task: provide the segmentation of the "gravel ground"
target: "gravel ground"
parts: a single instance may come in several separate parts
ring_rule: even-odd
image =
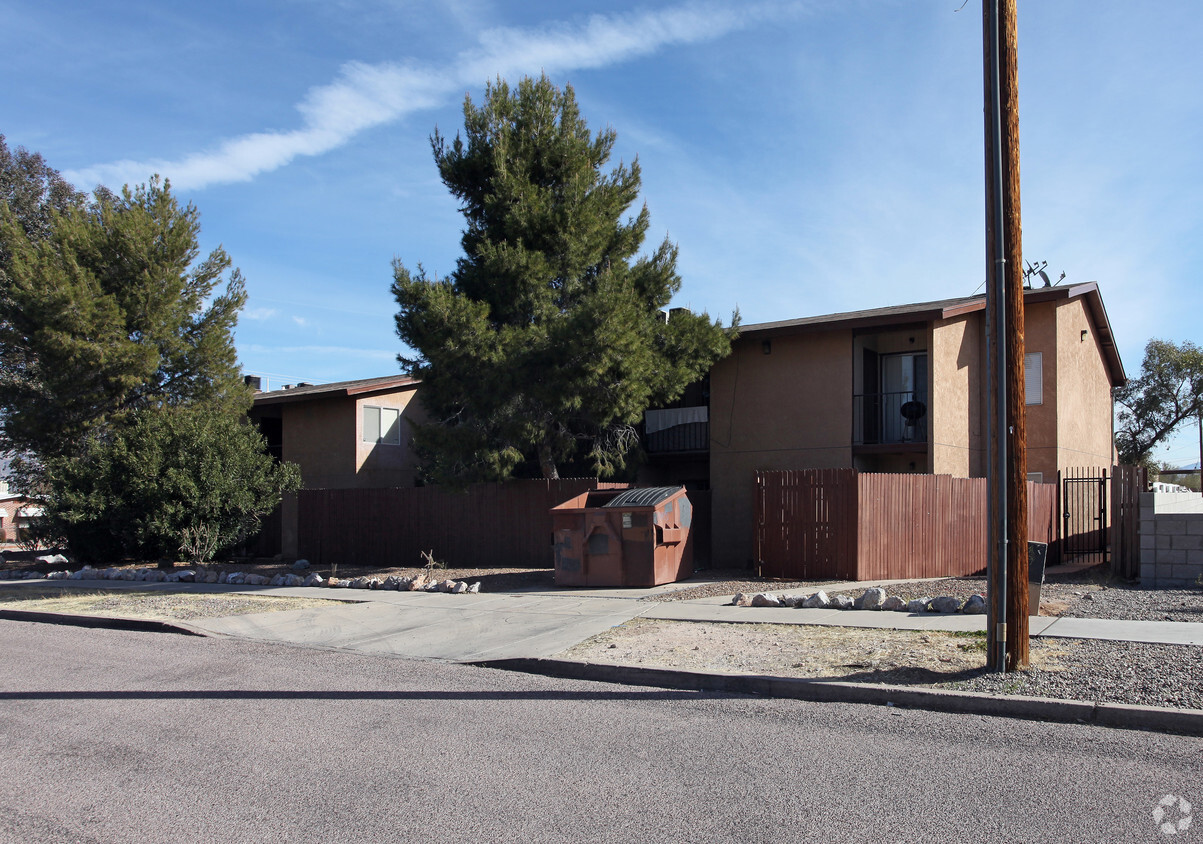
[[[1066,651],[1058,659],[1062,666],[1056,670],[1034,668],[1026,672],[1014,672],[1003,675],[983,672],[969,679],[943,684],[950,688],[995,694],[1014,694],[1056,698],[1197,709],[1203,709],[1203,647],[1164,645],[1093,640],[1037,639],[1030,641],[1033,658],[1041,651],[1054,648]]]
[[[767,625],[743,625],[709,625],[712,640],[723,641],[724,665],[706,659],[705,646],[671,647],[674,637],[665,630],[644,629],[647,637],[661,637],[669,643],[667,649],[650,645],[642,651],[625,643],[603,642],[591,652],[595,659],[615,658],[624,646],[640,664],[793,676],[836,677],[848,681],[927,686],[990,693],[1203,709],[1203,647],[1033,637],[1031,641],[1032,670],[1001,675],[984,671],[984,651],[968,663],[935,637],[917,647],[933,658],[916,660],[913,632],[874,632],[870,642],[863,633],[848,635],[844,654],[832,653],[829,642],[800,640],[782,650],[782,632],[772,632]],[[1041,614],[1125,620],[1203,622],[1203,588],[1163,590],[1142,589],[1138,585],[1109,583],[1098,569],[1056,576],[1041,587]],[[720,580],[660,596],[657,600],[688,600],[747,592],[812,594],[821,584],[749,579],[744,572],[719,573]],[[986,594],[985,578],[972,576],[886,585],[886,592],[908,600],[925,596]],[[844,594],[854,598],[864,592],[864,584],[822,584],[829,596]],[[964,641],[955,648],[965,651]]]

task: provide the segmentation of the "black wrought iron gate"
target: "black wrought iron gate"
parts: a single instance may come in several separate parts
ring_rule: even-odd
[[[1063,525],[1061,544],[1062,559],[1066,562],[1084,562],[1091,559],[1097,562],[1106,562],[1108,550],[1108,522],[1107,515],[1108,493],[1108,474],[1106,468],[1096,467],[1068,468],[1061,473]]]

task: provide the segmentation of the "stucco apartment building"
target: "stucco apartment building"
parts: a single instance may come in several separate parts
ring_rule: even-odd
[[[411,446],[410,422],[422,422],[426,417],[419,401],[415,401],[419,382],[406,376],[397,375],[318,385],[300,384],[273,391],[256,393],[250,416],[266,437],[269,451],[279,459],[299,465],[305,489],[377,488],[414,486],[418,465]],[[268,524],[265,529],[280,530],[280,552],[287,557],[295,557],[297,544],[297,514],[295,498],[289,498],[281,505],[279,529]]]
[[[987,461],[985,296],[970,297],[744,326],[730,356],[713,367],[705,393],[674,408],[649,412],[646,422],[651,478],[712,490],[712,565],[737,566],[750,562],[756,470],[852,467],[869,472],[917,472],[969,477],[985,476]],[[1026,391],[1029,474],[1033,481],[1056,482],[1058,469],[1088,466],[1109,467],[1114,463],[1112,389],[1127,381],[1096,283],[1025,291]]]

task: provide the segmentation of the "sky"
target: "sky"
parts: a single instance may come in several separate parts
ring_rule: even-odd
[[[646,251],[668,237],[679,246],[683,286],[675,303],[728,320],[737,307],[745,324],[969,295],[984,286],[982,0],[772,0],[749,3],[503,0],[263,0],[259,2],[0,0],[0,131],[10,144],[39,152],[78,187],[137,185],[158,173],[201,212],[203,251],[222,244],[246,278],[250,298],[235,334],[242,368],[271,387],[371,377],[399,372],[391,285],[393,259],[445,276],[459,257],[462,216],[434,169],[429,140],[434,129],[452,137],[461,126],[464,96],[479,104],[488,81],[545,73],[558,85],[571,84],[590,128],[616,130],[615,164],[639,159],[651,225]],[[1149,338],[1202,342],[1203,288],[1196,277],[1203,258],[1203,19],[1195,1],[1019,0],[1020,147],[1024,258],[1069,283],[1098,281],[1127,373],[1136,376]],[[1183,466],[1199,459],[1198,429],[1190,427],[1155,455]]]

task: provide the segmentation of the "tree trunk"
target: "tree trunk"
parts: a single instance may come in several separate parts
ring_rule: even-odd
[[[542,474],[545,479],[559,479],[558,471],[549,442],[545,441],[540,444],[538,451],[538,458]]]

